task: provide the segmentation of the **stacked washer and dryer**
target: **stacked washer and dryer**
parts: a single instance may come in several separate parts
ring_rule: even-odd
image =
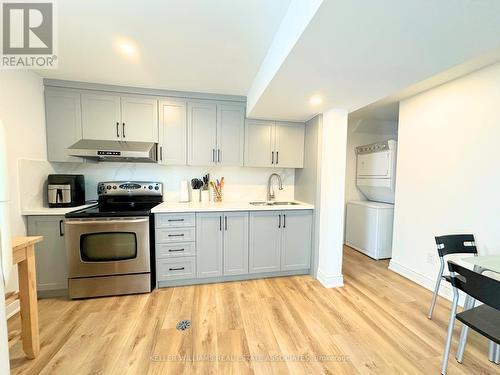
[[[383,259],[390,258],[392,253],[392,241],[394,206],[396,166],[397,140],[388,140],[384,142],[356,147],[356,185],[367,198],[367,201],[348,201],[347,206],[345,244],[375,259]]]

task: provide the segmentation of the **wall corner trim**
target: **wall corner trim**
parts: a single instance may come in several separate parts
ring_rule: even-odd
[[[343,279],[343,275],[328,275],[324,273],[321,269],[318,269],[317,274],[317,280],[326,288],[331,288],[340,287],[344,286]]]

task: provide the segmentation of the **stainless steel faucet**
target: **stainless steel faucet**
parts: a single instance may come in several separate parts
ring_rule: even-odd
[[[267,199],[268,201],[276,199],[275,198],[275,192],[273,187],[272,186],[273,177],[277,177],[279,185],[279,190],[283,190],[282,181],[282,180],[279,174],[275,173],[272,173],[269,177],[268,181],[267,190]],[[272,189],[272,194],[271,192]]]

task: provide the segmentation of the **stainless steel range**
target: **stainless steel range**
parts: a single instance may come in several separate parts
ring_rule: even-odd
[[[69,266],[69,298],[81,298],[150,292],[154,278],[151,274],[154,266],[154,251],[152,247],[152,225],[153,217],[150,212],[152,208],[163,201],[162,184],[158,182],[113,181],[115,182],[99,182],[98,187],[98,204],[92,207],[68,213],[65,220],[66,248]]]

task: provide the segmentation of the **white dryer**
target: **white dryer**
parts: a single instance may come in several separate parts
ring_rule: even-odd
[[[394,204],[396,173],[396,163],[397,141],[393,140],[388,140],[384,142],[356,147],[357,166],[356,173],[356,185],[367,198],[371,201],[381,202]]]

